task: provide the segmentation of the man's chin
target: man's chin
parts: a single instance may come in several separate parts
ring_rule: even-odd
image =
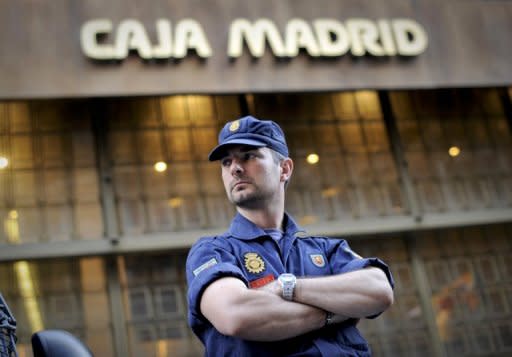
[[[239,189],[235,188],[231,193],[231,201],[235,203],[239,201],[243,201],[252,199],[252,195],[253,196],[251,192],[245,188],[241,188]]]
[[[232,203],[237,207],[251,210],[264,208],[264,200],[252,196],[250,197],[239,198],[235,200],[231,200]]]
[[[232,197],[231,202],[237,206],[239,206],[243,207],[248,204],[250,204],[251,200],[250,198],[244,197]]]
[[[241,206],[242,207],[251,202],[252,201],[252,197],[249,195],[238,192],[231,195],[230,200],[231,202],[237,206]]]

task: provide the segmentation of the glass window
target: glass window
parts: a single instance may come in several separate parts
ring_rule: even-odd
[[[136,143],[140,157],[141,162],[147,164],[151,164],[155,163],[159,161],[164,161],[167,159],[162,149],[162,133],[157,130],[145,130],[141,131],[138,131],[136,135],[137,136]]]
[[[151,355],[168,356],[172,355],[177,356],[200,355],[203,349],[199,341],[187,326],[186,290],[184,276],[185,254],[169,254],[128,256],[119,258],[118,270],[125,303],[124,309],[126,314],[129,334],[129,348],[132,356]]]
[[[239,111],[239,101],[237,96],[203,96],[175,96],[128,101],[109,101],[106,105],[110,108],[106,111],[116,115],[104,119],[108,122],[109,155],[112,165],[114,187],[121,228],[124,235],[138,235],[189,229],[204,228],[205,224],[209,226],[225,225],[226,220],[206,219],[220,215],[215,211],[208,212],[204,210],[219,210],[231,213],[223,204],[212,204],[223,191],[218,166],[207,163],[207,155],[216,144],[219,127]],[[131,112],[131,117],[135,119],[120,124],[117,117],[128,108]],[[154,164],[160,161],[165,162],[166,166],[162,172],[156,172]],[[229,114],[230,118],[219,117],[220,114]],[[149,120],[142,120],[142,116],[148,116]]]
[[[45,100],[41,101],[11,102],[0,103],[0,154],[8,159],[9,165],[0,171],[0,206],[5,208],[0,218],[3,223],[15,228],[10,229],[8,234],[0,234],[0,245],[59,240],[64,241],[79,239],[102,239],[102,221],[95,155],[95,149],[88,107],[84,101]]]
[[[497,89],[458,89],[454,90],[391,92],[390,97],[398,128],[409,167],[423,210],[428,212],[459,211],[500,208],[511,203],[510,190],[506,188],[511,176],[508,168],[512,157],[511,132],[504,118],[503,109]]]
[[[476,227],[452,230],[442,230],[425,235],[422,239],[430,241],[443,256],[441,260],[433,256],[425,258],[426,271],[432,292],[432,300],[438,332],[448,355],[472,356],[472,350],[493,354],[508,353],[510,347],[496,342],[500,340],[503,328],[512,316],[510,288],[505,280],[500,279],[500,258],[489,250],[503,237],[508,237],[510,227],[505,224],[486,227]],[[509,242],[501,248],[509,254],[512,247]]]
[[[16,334],[18,338],[17,348],[20,355],[32,356],[32,350],[30,340],[32,333],[44,329],[62,329],[71,333],[80,339],[90,348],[94,355],[113,356],[113,340],[108,295],[106,285],[105,267],[104,262],[101,258],[91,257],[76,259],[57,259],[34,262],[21,261],[0,264],[0,291],[4,297],[17,321],[17,327]]]
[[[335,219],[353,220],[367,217],[401,215],[405,213],[405,207],[402,199],[395,166],[393,162],[377,93],[370,91],[315,94],[282,94],[274,101],[266,96],[254,95],[255,115],[268,112],[267,100],[280,108],[273,108],[274,120],[281,124],[286,134],[291,156],[295,163],[294,172],[287,193],[287,209],[295,214],[300,221],[306,224]],[[315,164],[307,163],[311,154],[317,154],[319,159]]]

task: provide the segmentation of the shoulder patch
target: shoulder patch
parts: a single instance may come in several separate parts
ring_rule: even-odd
[[[245,267],[249,272],[255,274],[263,272],[265,269],[265,263],[261,257],[256,253],[247,253],[244,255],[244,259]]]
[[[203,271],[217,264],[218,263],[216,259],[217,258],[212,258],[197,268],[193,270],[194,277],[195,276],[196,276]]]
[[[325,266],[325,260],[323,255],[321,254],[310,254],[310,257],[312,262],[315,266],[320,267],[320,268]]]

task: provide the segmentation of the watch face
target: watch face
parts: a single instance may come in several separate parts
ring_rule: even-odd
[[[279,278],[283,284],[288,284],[293,283],[296,279],[296,277],[292,274],[283,274],[279,276]]]
[[[289,276],[284,276],[283,275],[282,280],[284,283],[288,283],[293,282],[293,277]]]

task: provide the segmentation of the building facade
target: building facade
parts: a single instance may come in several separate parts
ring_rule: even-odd
[[[199,237],[224,231],[235,211],[225,197],[218,164],[206,160],[223,123],[247,114],[274,120],[283,126],[296,167],[287,193],[287,209],[307,231],[346,239],[360,255],[381,257],[388,262],[396,279],[395,304],[379,318],[359,323],[376,356],[508,356],[512,351],[512,273],[507,258],[512,250],[512,84],[511,5],[505,2],[459,1],[388,1],[384,3],[321,0],[313,6],[310,2],[159,1],[146,8],[127,0],[109,4],[91,1],[78,5],[62,0],[48,4],[32,1],[0,5],[0,45],[9,49],[0,59],[0,217],[0,290],[18,321],[18,353],[31,357],[30,335],[36,330],[62,327],[78,336],[99,356],[201,356],[203,348],[188,328],[184,268],[187,250]]]

